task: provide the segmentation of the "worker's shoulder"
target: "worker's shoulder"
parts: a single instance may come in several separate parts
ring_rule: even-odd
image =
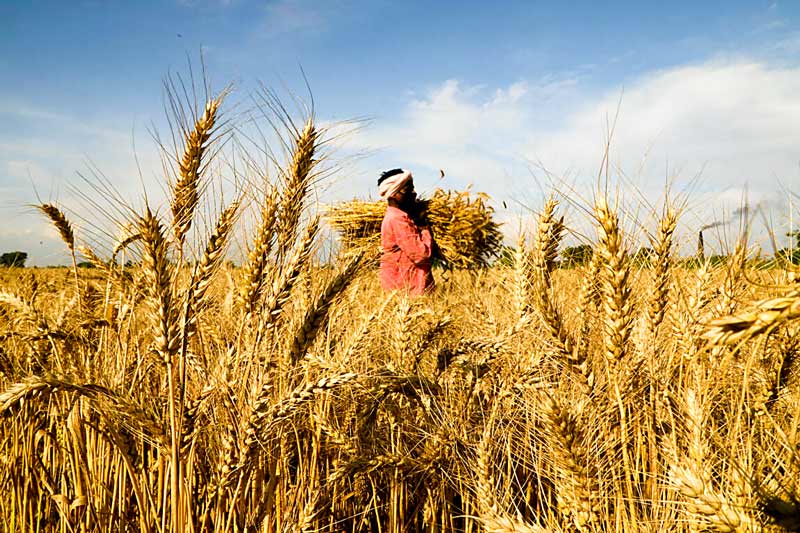
[[[412,221],[408,214],[401,209],[393,206],[387,206],[386,212],[384,216],[383,222],[384,224],[391,223],[411,223]]]

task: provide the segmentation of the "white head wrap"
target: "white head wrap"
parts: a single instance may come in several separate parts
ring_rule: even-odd
[[[391,176],[382,181],[378,187],[378,192],[383,199],[387,200],[396,194],[408,181],[412,179],[412,175],[410,171],[404,169],[402,172]]]

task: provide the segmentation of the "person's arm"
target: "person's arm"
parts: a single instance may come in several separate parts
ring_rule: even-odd
[[[431,260],[432,240],[430,230],[426,227],[421,229],[407,217],[398,217],[393,222],[393,227],[395,239],[398,247],[416,264],[425,262]]]

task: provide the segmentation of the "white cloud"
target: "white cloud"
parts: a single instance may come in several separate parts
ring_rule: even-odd
[[[638,158],[649,151],[653,154],[698,168],[708,162],[707,178],[720,185],[730,182],[758,185],[758,178],[767,178],[771,171],[787,169],[787,165],[798,160],[795,138],[796,124],[800,117],[800,105],[795,97],[800,87],[800,69],[771,69],[761,64],[743,61],[729,64],[709,64],[672,69],[645,77],[624,91],[614,141],[616,152],[628,158]],[[616,91],[602,96],[571,115],[563,128],[544,139],[530,139],[526,152],[558,166],[593,163],[592,159],[586,157],[587,148],[598,148],[597,138],[607,116],[614,116],[620,93]]]
[[[744,201],[773,207],[777,224],[784,224],[786,196],[778,184],[795,185],[799,180],[800,147],[796,133],[800,118],[800,70],[742,59],[685,66],[650,73],[622,87],[592,89],[585,77],[570,76],[523,80],[501,87],[469,86],[458,80],[446,80],[428,91],[410,97],[395,119],[382,121],[343,138],[339,145],[354,151],[376,151],[370,156],[353,164],[350,183],[337,183],[329,195],[343,197],[375,195],[374,180],[384,164],[412,167],[422,191],[438,185],[462,190],[468,184],[495,197],[498,208],[504,200],[510,208],[498,213],[506,221],[521,210],[517,202],[536,208],[540,202],[538,163],[585,193],[595,182],[603,150],[606,119],[612,120],[621,97],[621,106],[612,146],[612,161],[625,176],[625,187],[633,186],[651,200],[661,192],[668,173],[679,172],[675,188],[680,188],[702,170],[702,178],[693,187],[685,226],[699,226],[724,216]],[[68,201],[62,181],[85,167],[83,157],[89,155],[122,193],[136,201],[141,197],[141,187],[132,154],[130,133],[42,110],[0,106],[0,114],[13,114],[36,127],[34,135],[0,134],[0,193],[24,195],[29,185],[28,171],[47,200]],[[138,146],[150,195],[161,193],[160,165],[148,136],[137,130]],[[4,248],[26,237],[20,232],[41,222],[33,214],[23,217],[9,209],[0,210],[0,225],[9,230],[0,235]],[[45,259],[60,250],[58,239],[38,227]],[[448,172],[444,182],[437,182],[439,167]],[[35,201],[32,191],[16,205]]]
[[[132,205],[141,204],[143,189],[157,204],[160,194],[160,181],[153,177],[160,171],[158,154],[144,129],[136,134],[139,160],[142,168],[144,185],[140,181],[133,150],[131,133],[101,124],[88,122],[83,118],[22,105],[0,105],[0,116],[25,124],[26,133],[21,135],[11,131],[0,135],[0,251],[11,248],[29,251],[29,264],[49,264],[66,261],[68,257],[57,233],[49,222],[33,209],[24,207],[39,202],[55,202],[66,210],[80,240],[91,240],[101,225],[108,225],[105,215],[87,201],[86,196],[104,207],[110,207],[108,195],[91,190],[76,173],[82,173],[93,179],[92,165],[107,178],[122,199]],[[120,118],[117,123],[126,124]]]
[[[370,128],[350,141],[351,147],[382,148],[379,158],[429,170],[441,167],[463,181],[446,184],[458,186],[470,181],[499,200],[536,197],[540,191],[524,161],[540,164],[557,176],[566,176],[589,187],[596,181],[604,146],[607,124],[613,121],[619,104],[619,115],[612,142],[612,164],[624,175],[626,184],[636,187],[645,197],[654,198],[660,193],[667,178],[665,168],[680,169],[677,184],[686,183],[702,171],[689,205],[719,212],[735,208],[747,195],[750,201],[778,205],[778,183],[797,183],[800,151],[796,136],[800,122],[800,69],[773,66],[744,59],[684,66],[650,73],[627,85],[599,92],[582,87],[578,79],[534,83],[524,81],[496,89],[465,87],[457,80],[448,80],[422,97],[410,101],[399,120]],[[713,206],[695,201],[711,197]],[[700,220],[706,216],[702,210],[692,216]]]
[[[480,87],[466,87],[456,80],[448,80],[422,97],[411,100],[400,119],[393,123],[370,127],[346,140],[349,147],[387,152],[399,164],[432,170],[444,168],[450,177],[463,184],[504,173],[504,158],[519,154],[520,144],[514,133],[527,129],[530,116],[526,103],[539,88],[523,82],[490,91]]]

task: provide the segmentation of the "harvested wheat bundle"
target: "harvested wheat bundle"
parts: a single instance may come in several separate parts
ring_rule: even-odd
[[[469,191],[447,191],[436,189],[431,198],[420,200],[420,217],[429,224],[442,256],[449,266],[460,268],[487,266],[490,260],[499,254],[503,237],[498,224],[493,219],[494,209],[487,204],[488,195],[481,193],[470,195]],[[386,207],[386,202],[371,202],[360,200],[354,200],[332,206],[327,213],[328,222],[341,234],[342,245],[349,250],[356,248],[377,250],[380,243],[380,230]]]

